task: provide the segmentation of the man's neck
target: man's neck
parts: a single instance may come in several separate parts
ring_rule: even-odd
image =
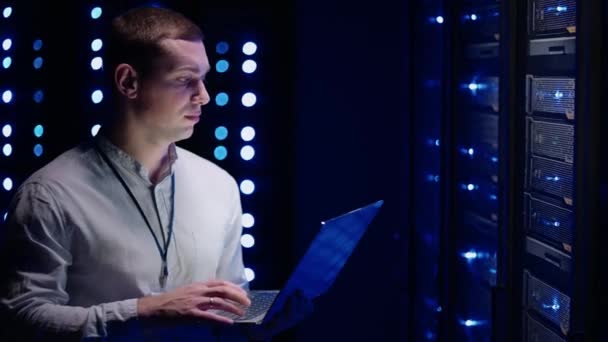
[[[106,136],[112,143],[135,159],[147,169],[149,173],[150,180],[154,185],[158,182],[163,169],[163,165],[167,162],[169,147],[171,143],[155,139],[140,130],[132,129],[129,124],[121,123],[115,123],[108,126],[109,129],[105,132]]]

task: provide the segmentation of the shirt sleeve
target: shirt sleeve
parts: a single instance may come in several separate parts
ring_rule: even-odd
[[[248,282],[245,276],[241,245],[242,223],[242,209],[239,189],[235,181],[233,182],[231,189],[230,215],[226,225],[223,254],[220,258],[220,261],[217,273],[217,278],[230,281],[243,288],[248,289]]]
[[[108,325],[126,321],[137,316],[137,299],[130,299],[86,307],[68,306],[69,296],[66,290],[67,271],[72,262],[72,256],[70,252],[71,236],[70,229],[64,223],[61,211],[48,188],[40,183],[27,183],[18,190],[11,203],[0,241],[1,264],[3,279],[0,288],[0,311],[11,320],[28,329],[40,333],[76,334],[82,337],[108,336]]]

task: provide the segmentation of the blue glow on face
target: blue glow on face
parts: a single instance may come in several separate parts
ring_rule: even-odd
[[[241,136],[242,140],[247,142],[252,141],[255,137],[256,132],[255,131],[253,127],[247,126],[241,130]]]
[[[255,224],[255,220],[253,216],[254,215],[248,214],[250,213],[246,213],[242,215],[242,226],[245,228],[252,228]]]
[[[12,7],[5,7],[3,11],[3,14],[4,18],[7,18],[11,16],[12,12]]]
[[[253,42],[247,42],[243,45],[242,50],[242,52],[246,55],[252,55],[256,53],[257,49],[257,44],[256,44]]]
[[[101,127],[101,125],[97,124],[95,125],[91,128],[91,134],[94,138],[97,135]]]
[[[8,191],[12,190],[13,186],[13,182],[12,179],[7,177],[8,178],[5,178],[3,182],[3,186],[6,191]]]
[[[554,98],[558,100],[562,99],[564,95],[563,92],[562,92],[558,90],[557,89],[553,96]]]
[[[92,96],[91,94],[91,99],[93,103],[98,104],[103,100],[103,93],[100,89],[93,91]]]
[[[244,270],[245,278],[250,282],[254,280],[255,278],[255,272],[250,268],[245,268]]]
[[[10,124],[6,124],[2,129],[2,134],[7,138],[11,136],[12,132],[12,126]]]
[[[4,40],[2,44],[2,48],[6,51],[10,49],[12,46],[12,40],[8,38]]]
[[[251,146],[247,145],[243,147],[240,152],[241,158],[246,161],[248,161],[254,158],[255,154],[255,149]]]
[[[442,24],[444,22],[444,18],[441,16],[437,16],[435,19],[436,22],[440,24]]]
[[[227,71],[229,67],[229,65],[228,61],[224,60],[219,60],[216,64],[216,71],[219,73],[223,73]]]
[[[3,59],[3,63],[2,63],[4,68],[7,69],[11,66],[12,62],[12,58],[10,57],[6,57]]]
[[[12,146],[9,144],[5,144],[2,150],[4,155],[8,157],[9,156],[12,154]]]
[[[224,106],[228,103],[229,99],[229,98],[227,94],[223,92],[216,94],[215,101],[217,106]]]
[[[251,195],[255,190],[255,185],[253,181],[249,180],[245,180],[241,182],[240,187],[241,192],[246,195]]]
[[[103,41],[100,39],[94,39],[91,44],[91,47],[92,51],[96,52],[100,50],[103,46]]]
[[[218,160],[224,160],[227,156],[227,149],[223,146],[217,146],[214,151],[214,157]]]
[[[215,135],[216,139],[221,141],[222,140],[226,139],[228,135],[228,131],[226,127],[222,126],[220,126],[215,129]]]
[[[38,57],[34,59],[33,63],[33,67],[36,69],[40,69],[42,66],[43,62],[43,58],[42,57]]]
[[[99,7],[95,7],[91,10],[91,14],[90,14],[92,19],[97,19],[101,17],[102,13],[102,9]]]
[[[39,90],[35,92],[33,98],[34,102],[39,103],[41,103],[44,99],[44,92],[41,90]]]
[[[2,99],[4,103],[10,103],[12,101],[13,95],[12,91],[8,90],[5,90],[2,95]]]
[[[44,129],[42,125],[36,125],[34,129],[34,135],[38,138],[42,137],[43,133],[44,133]]]
[[[242,67],[243,72],[250,74],[254,72],[257,68],[257,64],[255,61],[251,60],[247,60],[243,62]]]
[[[42,49],[43,44],[42,40],[38,39],[36,39],[33,43],[33,49],[34,51],[38,51]]]
[[[250,92],[243,94],[241,101],[243,106],[247,107],[251,107],[255,105],[257,101],[257,98],[255,94],[251,92]]]
[[[34,147],[33,152],[36,157],[40,157],[43,153],[43,148],[41,144],[36,144]]]
[[[218,42],[216,46],[216,52],[219,54],[224,54],[228,52],[229,48],[229,44],[226,42]]]
[[[103,59],[100,57],[94,57],[91,61],[91,68],[94,70],[99,70],[102,68],[103,64]]]

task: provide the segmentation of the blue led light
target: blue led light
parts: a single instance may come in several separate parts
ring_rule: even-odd
[[[472,14],[471,13],[470,18],[472,21],[476,21],[478,18],[476,14]]]
[[[495,163],[499,162],[498,161],[498,158],[496,157],[491,157],[491,161]]]
[[[255,222],[254,216],[248,213],[244,213],[242,216],[242,226],[245,228],[251,228],[254,226]]]
[[[97,19],[101,17],[102,13],[102,9],[99,7],[94,7],[91,11],[91,13],[90,14],[92,19]]]
[[[7,18],[11,16],[13,9],[12,11],[12,7],[5,7],[3,11],[3,14],[4,18]]]
[[[91,43],[91,47],[92,51],[96,52],[100,50],[103,46],[103,41],[100,39],[94,39]]]
[[[39,103],[41,103],[44,99],[44,92],[42,90],[38,90],[34,93],[33,98],[34,102]]]
[[[229,67],[229,62],[225,60],[219,60],[216,64],[215,68],[218,73],[223,73],[227,71]]]
[[[226,139],[228,135],[228,131],[226,127],[222,126],[220,126],[215,129],[215,135],[216,139],[221,141],[222,140]]]
[[[255,149],[251,146],[247,145],[243,147],[240,152],[241,158],[246,161],[248,161],[254,158],[255,154]]]
[[[216,52],[219,54],[226,54],[229,49],[229,44],[225,42],[220,42],[216,44]]]
[[[36,39],[33,43],[33,49],[34,51],[38,51],[42,49],[43,44],[42,40],[38,39]]]
[[[444,18],[441,16],[437,16],[435,19],[436,22],[440,24],[442,24],[444,22]]]
[[[34,59],[33,63],[33,67],[36,69],[40,69],[42,66],[43,62],[43,58],[42,57],[38,57]]]
[[[492,194],[489,196],[491,201],[492,199],[493,201],[497,200],[497,196],[494,194]]]
[[[12,148],[11,144],[5,144],[2,150],[4,155],[8,157],[9,156],[12,154]]]
[[[257,44],[256,44],[253,42],[247,42],[243,45],[242,50],[242,52],[246,55],[252,55],[256,53],[257,49]]]
[[[94,138],[97,135],[101,127],[101,125],[97,124],[93,126],[92,126],[91,130],[91,134]]]
[[[469,191],[473,191],[477,189],[478,187],[477,185],[473,184],[466,184],[462,186],[464,187],[463,188]]]
[[[34,147],[33,152],[36,157],[40,157],[43,153],[43,148],[41,144],[36,144]]]
[[[436,139],[434,143],[436,147],[440,146],[440,140],[438,139]]]
[[[470,261],[476,259],[478,256],[477,251],[476,253],[473,249],[462,254],[462,256],[466,259]]]
[[[255,241],[252,235],[248,234],[243,234],[241,237],[241,245],[246,248],[250,248],[254,246],[255,245]]]
[[[224,106],[228,103],[229,99],[228,94],[221,92],[216,95],[215,100],[217,106]]]
[[[34,129],[34,135],[38,138],[42,137],[43,133],[44,133],[44,129],[42,125],[36,125]]]
[[[12,126],[9,124],[7,124],[3,126],[2,131],[3,136],[7,138],[11,136],[12,132]]]
[[[227,149],[223,146],[217,146],[214,150],[214,157],[218,160],[224,160],[227,156]]]
[[[468,86],[469,90],[474,91],[478,89],[479,89],[479,85],[476,83],[470,83]]]
[[[560,181],[560,177],[558,176],[550,177],[552,176],[547,176],[546,175],[545,180],[549,181],[553,181],[556,182]]]
[[[466,320],[462,320],[461,319],[460,324],[466,327],[473,327],[482,325],[484,323],[481,321],[469,319],[468,319]]]
[[[3,182],[3,186],[6,191],[10,191],[13,187],[13,183],[12,179],[7,177],[8,178],[5,178]]]
[[[240,187],[241,192],[246,195],[251,195],[255,190],[255,183],[250,180],[245,180],[241,182]]]
[[[2,95],[2,99],[4,103],[9,103],[11,102],[13,98],[13,94],[12,91],[8,90],[5,90]]]
[[[99,70],[102,68],[103,64],[103,59],[100,57],[94,57],[91,61],[90,65],[93,70]]]
[[[5,38],[3,42],[2,43],[2,48],[6,51],[8,51],[12,46],[12,40],[8,38],[6,40]]]
[[[243,106],[247,107],[251,107],[255,105],[257,101],[257,98],[255,94],[251,92],[246,92],[242,97],[241,101]]]
[[[548,309],[550,309],[556,312],[560,309],[560,306],[558,301],[557,298],[554,298],[552,304],[542,304],[543,308]]]
[[[255,135],[256,133],[254,128],[249,126],[245,126],[241,131],[241,136],[242,140],[247,142],[252,141],[255,137]]]
[[[243,72],[250,74],[254,72],[257,68],[257,64],[255,61],[251,60],[247,60],[243,62],[242,67]]]
[[[98,104],[103,100],[103,92],[100,90],[98,89],[92,92],[91,99],[93,103]]]
[[[562,91],[557,90],[553,95],[554,98],[558,100],[562,99],[564,95]]]
[[[5,57],[2,64],[5,69],[7,69],[11,66],[12,62],[12,58],[10,57]]]
[[[250,268],[245,268],[244,270],[245,278],[250,282],[254,280],[255,278],[255,272]]]

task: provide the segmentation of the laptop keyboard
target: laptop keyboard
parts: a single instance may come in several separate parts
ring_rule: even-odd
[[[235,314],[226,312],[222,312],[221,315],[232,319],[236,321],[243,321],[250,320],[264,313],[269,309],[276,297],[278,293],[277,291],[252,291],[248,293],[251,301],[251,304],[249,308],[245,310],[245,314],[243,316],[239,316]],[[240,308],[244,309],[244,306],[237,304]]]

